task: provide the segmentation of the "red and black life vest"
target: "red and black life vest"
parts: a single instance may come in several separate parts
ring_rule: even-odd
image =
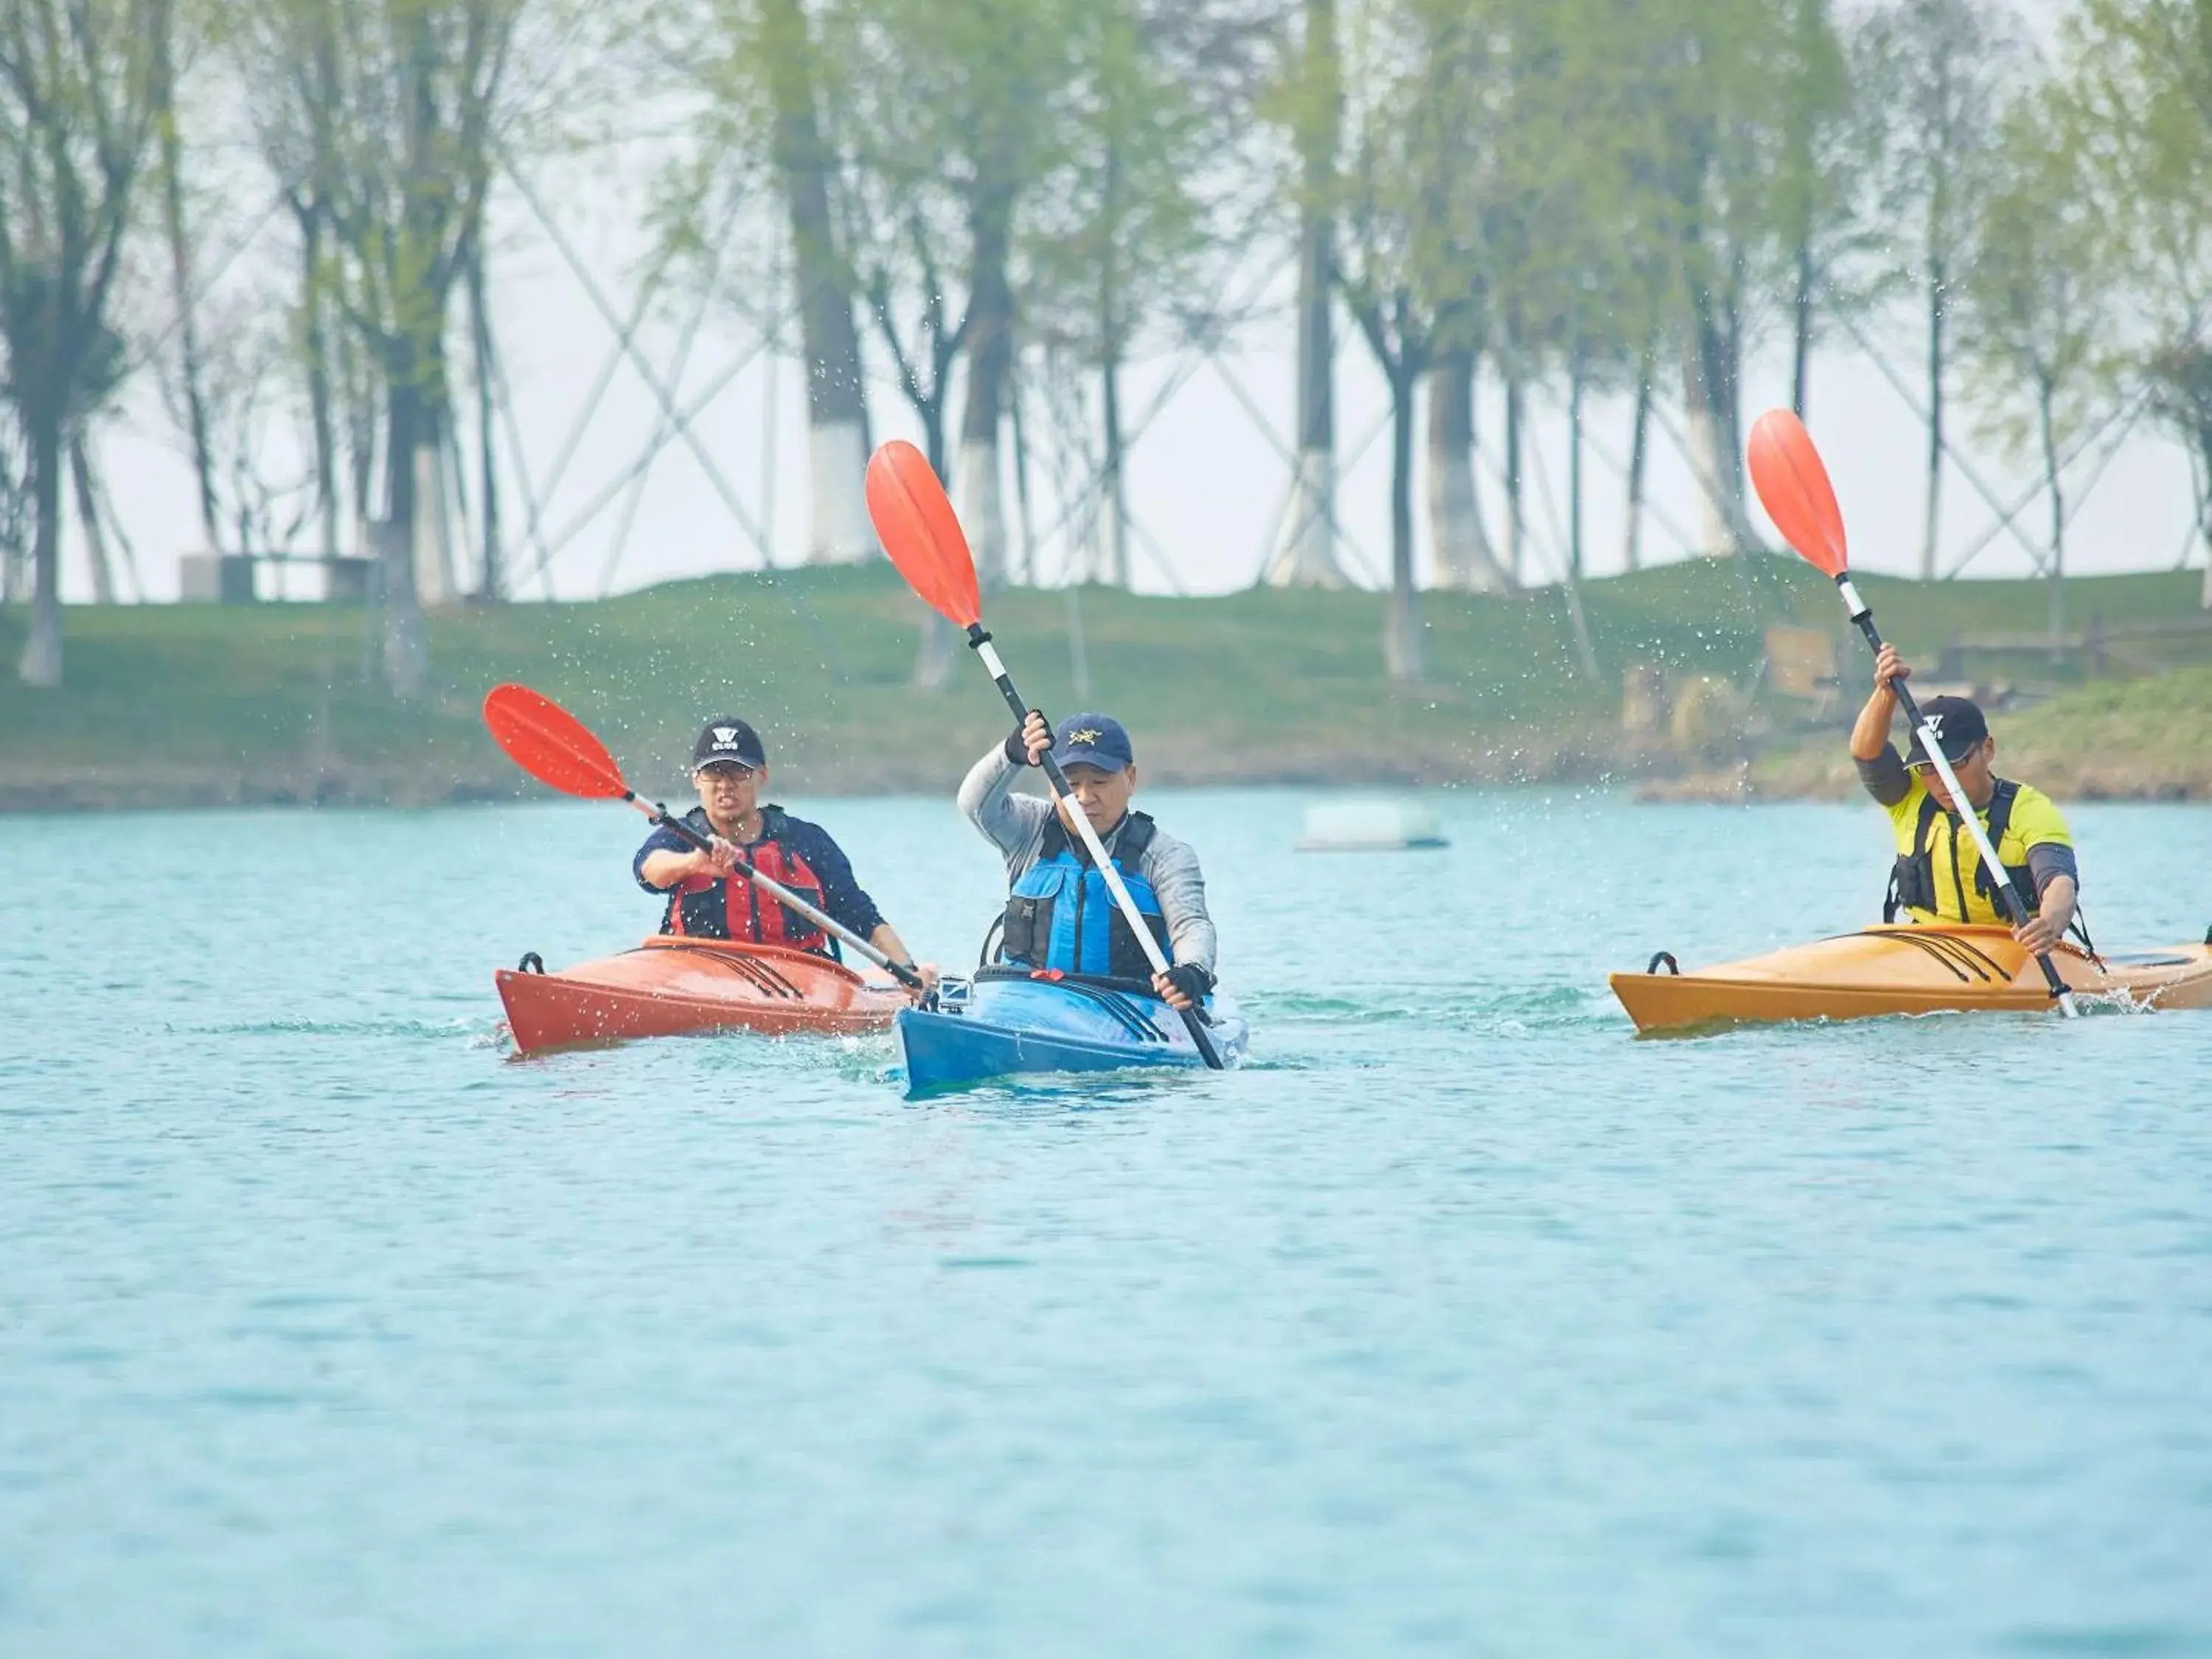
[[[660,931],[665,934],[776,945],[829,954],[829,938],[811,923],[769,898],[741,875],[728,878],[691,877],[672,889]],[[780,838],[785,819],[781,807],[763,806],[762,839],[738,850],[763,874],[820,910],[823,906],[823,887],[802,855],[782,846]],[[703,811],[695,809],[684,820],[696,830],[709,830]]]

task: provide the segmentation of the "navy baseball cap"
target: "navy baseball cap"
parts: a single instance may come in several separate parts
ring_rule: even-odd
[[[693,766],[695,771],[716,764],[732,763],[756,770],[765,766],[766,757],[761,738],[750,724],[735,717],[718,717],[706,724],[695,746]]]
[[[1133,750],[1125,728],[1115,719],[1096,713],[1080,713],[1059,722],[1051,757],[1062,768],[1079,763],[1092,766],[1107,772],[1118,771],[1133,764]]]
[[[1964,697],[1938,695],[1920,706],[1926,722],[1934,728],[1944,758],[1956,765],[1990,736],[1984,717],[1977,705]],[[1929,763],[1919,728],[1915,729],[1907,759],[1909,766]]]

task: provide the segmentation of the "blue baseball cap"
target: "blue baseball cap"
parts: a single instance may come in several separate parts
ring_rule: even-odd
[[[1052,758],[1062,768],[1079,763],[1091,766],[1108,772],[1118,771],[1133,764],[1133,751],[1125,728],[1116,720],[1097,713],[1080,713],[1062,720],[1057,725]]]

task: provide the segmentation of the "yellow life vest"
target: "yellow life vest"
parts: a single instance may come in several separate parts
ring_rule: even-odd
[[[1887,920],[1901,908],[1917,922],[2007,923],[1995,883],[1983,865],[1972,839],[1954,816],[1940,808],[1917,775],[1905,797],[1889,809],[1898,853],[1891,902],[1884,907]],[[2073,845],[2065,820],[2046,795],[2029,786],[1998,779],[1989,804],[1976,813],[1996,848],[1999,859],[2030,912],[2036,908],[2037,891],[2028,862],[2028,848],[2039,845]]]

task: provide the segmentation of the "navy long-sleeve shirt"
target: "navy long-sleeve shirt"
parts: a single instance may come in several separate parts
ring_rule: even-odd
[[[868,938],[884,920],[872,897],[856,882],[849,860],[828,832],[817,824],[789,816],[779,805],[763,805],[762,841],[774,840],[789,854],[801,858],[823,887],[822,908],[836,921],[863,938]],[[653,830],[633,860],[633,872],[641,889],[676,902],[689,896],[692,903],[721,915],[726,883],[720,880],[696,896],[680,896],[672,890],[655,888],[642,877],[645,859],[656,850],[684,854],[695,848],[672,830],[664,827]],[[696,807],[684,816],[683,822],[702,836],[714,833],[703,807]],[[740,852],[748,854],[757,842],[738,844]],[[801,927],[811,926],[794,918]],[[663,932],[670,931],[664,918]]]

